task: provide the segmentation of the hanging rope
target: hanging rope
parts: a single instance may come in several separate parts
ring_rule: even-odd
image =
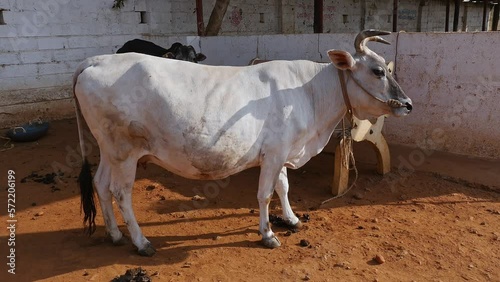
[[[353,115],[353,111],[347,92],[346,82],[344,76],[344,70],[338,70],[338,74],[342,92],[347,109],[346,116],[342,120],[341,140],[340,144],[341,148],[340,152],[341,156],[341,165],[348,170],[348,174],[350,170],[355,170],[355,178],[351,185],[342,193],[331,198],[321,202],[320,206],[328,202],[341,197],[348,193],[356,184],[358,177],[358,171],[355,162],[353,151],[353,140],[351,135],[351,131],[354,125]],[[349,127],[346,127],[346,118],[348,118],[350,125]],[[352,164],[352,169],[351,166],[351,162]]]
[[[353,152],[353,140],[351,134],[351,127],[346,128],[345,123],[345,118],[342,119],[342,123],[341,144],[340,142],[341,148],[340,152],[341,154],[341,161],[342,159],[341,165],[346,168],[348,172],[354,169],[355,175],[354,180],[348,188],[342,193],[326,200],[321,202],[320,206],[333,200],[342,197],[350,191],[356,184],[359,175],[357,169]],[[351,121],[352,126],[353,121]]]

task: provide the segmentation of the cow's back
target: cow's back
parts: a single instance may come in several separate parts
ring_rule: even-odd
[[[304,162],[309,153],[304,153],[304,144],[315,137],[313,126],[315,121],[314,92],[310,82],[324,66],[310,62],[300,61],[293,62],[277,61],[246,67],[209,66],[174,60],[165,60],[139,54],[129,54],[105,55],[87,59],[80,65],[74,94],[82,106],[82,112],[94,135],[104,132],[107,141],[100,142],[111,149],[120,148],[124,152],[115,152],[119,158],[126,158],[128,148],[141,151],[137,154],[151,154],[164,161],[160,165],[187,178],[216,178],[225,177],[249,167],[258,165],[263,152],[275,154],[289,154],[291,167]],[[331,79],[329,71],[320,80]]]
[[[90,58],[84,61],[77,71],[75,94],[81,106],[83,115],[99,142],[99,133],[104,138],[99,145],[107,150],[125,149],[139,146],[143,147],[141,153],[154,155],[163,160],[162,166],[183,176],[191,178],[221,178],[235,173],[249,167],[258,165],[261,142],[265,135],[264,129],[270,109],[273,105],[268,89],[259,85],[259,76],[249,77],[242,67],[211,67],[174,60],[163,60],[138,54],[130,54],[107,55]],[[115,152],[118,157],[126,157],[127,151]]]

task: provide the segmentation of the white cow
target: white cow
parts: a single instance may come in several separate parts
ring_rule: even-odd
[[[271,229],[268,216],[268,207],[275,189],[281,201],[284,219],[291,225],[299,226],[300,222],[290,207],[288,196],[287,168],[298,169],[324,148],[338,123],[346,113],[347,107],[342,95],[337,69],[344,71],[349,99],[355,115],[362,119],[388,114],[403,116],[412,110],[411,102],[388,71],[384,59],[365,47],[367,40],[386,42],[378,36],[389,33],[369,30],[358,34],[355,45],[357,51],[354,55],[338,50],[327,51],[332,63],[317,63],[303,60],[293,61],[276,61],[246,67],[209,66],[174,60],[165,60],[135,53],[98,56],[87,59],[80,64],[74,76],[74,88],[81,145],[84,162],[80,176],[81,199],[89,234],[95,230],[95,208],[91,174],[82,137],[82,115],[100,146],[100,162],[93,182],[98,193],[107,231],[115,243],[122,243],[123,233],[118,229],[112,206],[112,195],[116,199],[134,244],[141,255],[152,256],[156,251],[143,235],[134,215],[131,196],[138,162],[151,162],[184,177],[194,179],[221,179],[251,167],[261,166],[257,199],[260,211],[260,231],[264,245],[271,248],[280,246],[280,242]]]

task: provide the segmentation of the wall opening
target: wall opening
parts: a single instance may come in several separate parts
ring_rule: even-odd
[[[265,22],[264,17],[264,13],[260,13],[260,21],[258,22],[263,23]]]
[[[348,21],[348,15],[347,14],[343,14],[342,16],[343,20],[343,24],[346,24]]]
[[[140,24],[144,24],[148,23],[148,15],[146,11],[141,11],[139,12],[140,14]]]
[[[6,10],[0,8],[0,25],[6,25],[6,21],[5,23],[4,18],[3,12]]]

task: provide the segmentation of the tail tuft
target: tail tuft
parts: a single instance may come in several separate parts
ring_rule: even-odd
[[[83,225],[84,223],[84,231],[89,237],[95,232],[96,228],[95,220],[96,214],[95,200],[93,184],[91,170],[90,171],[90,165],[85,157],[83,163],[82,168],[78,179],[80,188],[81,196],[81,209],[84,213]]]

